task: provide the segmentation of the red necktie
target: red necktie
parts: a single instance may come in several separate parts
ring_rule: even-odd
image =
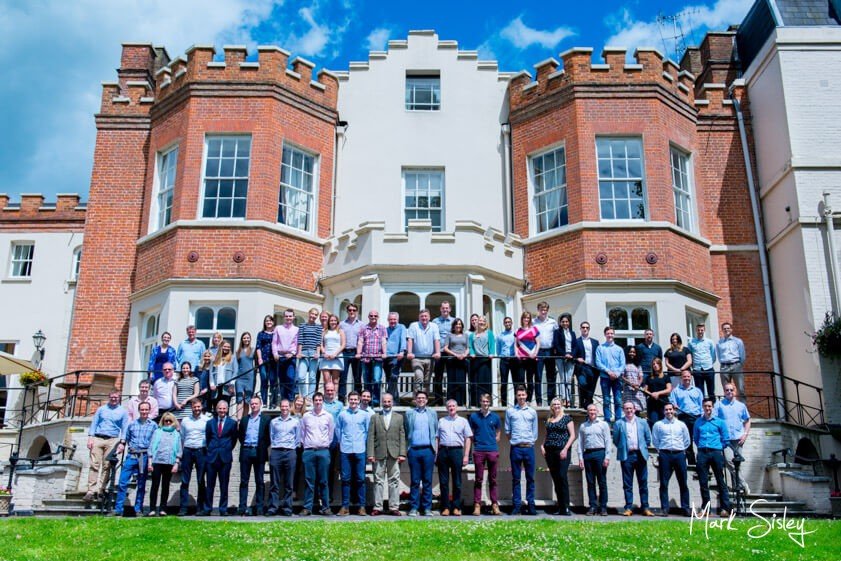
[[[220,420],[218,426],[218,436],[221,437],[222,435],[223,423],[224,422]]]

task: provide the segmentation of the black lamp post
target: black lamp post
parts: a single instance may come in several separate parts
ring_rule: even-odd
[[[39,354],[38,364],[36,366],[40,369],[41,364],[40,364],[44,357],[45,353],[44,345],[47,338],[41,330],[39,329],[32,337],[34,345],[36,350]]]

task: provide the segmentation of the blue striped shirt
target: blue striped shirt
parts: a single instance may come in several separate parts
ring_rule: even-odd
[[[303,352],[314,351],[321,345],[323,329],[321,325],[317,323],[313,324],[309,323],[305,323],[299,327],[298,334],[298,344]]]

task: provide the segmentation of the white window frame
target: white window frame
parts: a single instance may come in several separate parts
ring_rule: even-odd
[[[685,318],[687,330],[685,340],[687,344],[690,339],[695,337],[695,326],[702,323],[709,332],[709,314],[686,306],[685,311]]]
[[[406,111],[420,112],[441,111],[441,80],[440,73],[431,72],[427,73],[407,73],[405,78],[404,105]],[[422,81],[431,81],[428,88],[431,95],[431,101],[428,103],[419,102],[415,101],[418,84],[423,86]],[[438,100],[436,104],[435,100],[435,95],[436,89]]]
[[[174,197],[174,188],[177,175],[177,168],[179,149],[177,144],[157,153],[156,160],[154,182],[154,195],[152,205],[150,232],[158,231],[172,222],[172,208]]]
[[[141,370],[145,370],[148,365],[152,350],[159,342],[158,337],[161,332],[160,325],[160,309],[145,312],[141,314],[140,329],[140,338]],[[150,320],[154,322],[153,333],[149,333],[148,327]]]
[[[647,221],[649,214],[649,206],[647,202],[645,171],[644,144],[642,136],[597,136],[595,144],[596,152],[596,168],[597,174],[599,210],[601,221]],[[614,157],[611,145],[608,159],[611,163],[611,177],[602,177],[601,172],[599,146],[601,142],[616,142],[614,141],[637,142],[639,146],[640,175],[631,175],[629,170],[625,176],[618,175],[614,176],[615,170],[612,162],[625,161],[627,171],[628,157]],[[637,198],[630,196],[630,184],[639,182],[642,191],[641,198],[643,209],[643,217],[632,216],[632,202]],[[628,183],[628,194],[624,197],[616,197],[615,184]],[[614,217],[605,217],[601,207],[604,201],[612,201]],[[628,210],[628,217],[616,218],[616,212],[617,204],[627,204]],[[611,184],[611,198],[602,197],[602,184]],[[623,154],[628,154],[626,149]]]
[[[561,143],[530,155],[528,159],[529,194],[531,214],[531,234],[535,235],[553,231],[569,225],[568,188],[566,162],[565,144]],[[539,197],[546,201],[554,192],[560,192],[559,206],[557,207],[558,225],[550,227],[548,223],[543,227],[541,217],[550,215],[550,210],[540,210]],[[538,184],[541,178],[548,177],[549,173],[555,174],[563,172],[563,182],[551,188],[538,193]],[[535,164],[538,159],[545,160],[549,154],[554,154],[556,165],[551,170],[544,169],[539,175],[535,169]],[[559,153],[562,158],[561,166],[557,166],[557,160]]]
[[[205,134],[201,174],[201,197],[199,198],[198,215],[201,220],[245,220],[247,216],[248,191],[250,182],[251,163],[253,150],[253,138],[251,134],[222,134]],[[248,176],[214,176],[210,179],[207,175],[207,163],[209,156],[209,147],[211,140],[219,139],[223,141],[227,139],[249,139]],[[207,182],[218,180],[245,181],[245,197],[235,197],[236,185],[232,186],[231,197],[222,197],[226,199],[231,198],[231,214],[233,214],[234,200],[239,199],[244,199],[243,216],[219,216],[219,195],[217,190],[215,211],[213,216],[204,216],[204,209],[208,191]],[[237,151],[234,156],[235,170],[239,144],[237,144]]]
[[[214,333],[218,331],[222,333],[224,339],[231,342],[233,348],[236,348],[236,338],[239,319],[238,303],[227,301],[216,301],[212,302],[191,302],[189,324],[196,325],[197,331],[197,337],[203,340],[207,338],[206,347],[210,348],[210,342]],[[229,308],[235,312],[234,329],[219,329],[219,311]],[[212,328],[200,328],[197,324],[197,320],[196,315],[201,308],[208,308],[212,310],[213,314],[213,321]]]
[[[694,186],[692,168],[692,157],[690,153],[683,150],[672,144],[669,151],[670,166],[675,209],[675,223],[678,227],[691,232],[697,232],[697,227],[695,217],[695,208]],[[678,159],[678,168],[674,165]]]
[[[81,264],[82,254],[82,246],[80,245],[73,250],[71,266],[71,273],[70,278],[71,282],[77,282],[79,276]]]
[[[404,167],[401,174],[402,192],[402,209],[404,229],[408,230],[409,211],[426,211],[430,214],[429,219],[433,224],[432,231],[437,232],[444,231],[445,223],[445,212],[446,176],[444,168],[426,167]],[[419,206],[406,207],[407,189],[407,174],[436,174],[440,175],[440,207],[434,207],[428,206],[424,208]],[[433,212],[440,212],[439,226],[437,228],[431,218]],[[427,185],[426,195],[429,200],[431,191]],[[410,219],[416,219],[415,216]]]
[[[278,223],[294,229],[310,233],[314,233],[316,229],[317,218],[318,186],[320,174],[320,158],[317,154],[292,144],[284,143],[282,151],[281,166],[281,180],[279,189],[278,210]],[[285,215],[283,222],[280,215],[282,208],[292,209],[293,214],[302,212],[293,208],[288,204],[283,202],[283,196],[285,191],[291,190],[296,193],[302,194],[307,198],[305,215],[305,228],[290,222],[288,211]],[[299,172],[302,178],[309,175],[311,189],[309,193],[297,185],[283,182],[284,172],[284,166],[290,167],[292,173]],[[308,174],[304,168],[298,169],[286,163],[284,157],[288,150],[292,159],[299,153],[303,159],[308,158],[312,160],[311,172]]]
[[[656,304],[652,303],[641,303],[609,302],[606,305],[605,325],[610,327],[610,312],[616,308],[620,308],[626,312],[628,321],[628,329],[621,330],[614,328],[614,335],[616,339],[623,339],[630,340],[643,339],[645,329],[651,329],[656,331]],[[643,309],[648,312],[649,320],[649,326],[646,328],[635,329],[633,326],[632,314],[635,309]]]
[[[17,240],[11,242],[9,255],[8,278],[13,279],[32,279],[32,271],[34,264],[34,256],[35,242],[30,240]]]

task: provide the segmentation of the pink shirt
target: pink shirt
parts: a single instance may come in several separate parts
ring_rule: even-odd
[[[322,409],[320,414],[316,414],[314,410],[308,412],[304,414],[300,423],[301,438],[301,442],[304,449],[315,448],[328,448],[333,440],[335,429],[335,422],[333,416],[326,409]]]
[[[297,341],[298,327],[293,324],[287,328],[285,325],[280,325],[275,328],[272,341],[272,351],[275,356],[282,358],[285,353],[290,353],[294,356],[297,352]]]
[[[139,418],[139,405],[141,402],[138,396],[132,396],[125,405],[130,423]],[[149,403],[151,407],[149,419],[153,419],[158,416],[159,408],[156,398],[149,395],[144,402]]]

